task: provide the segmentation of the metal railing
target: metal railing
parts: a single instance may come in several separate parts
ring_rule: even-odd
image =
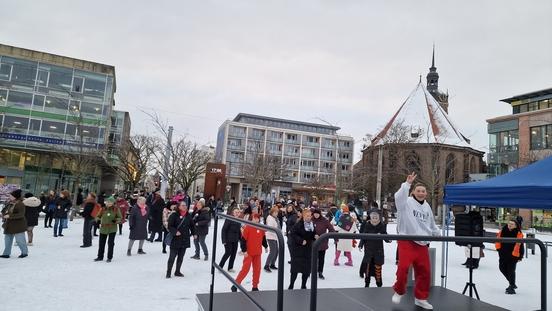
[[[223,218],[227,221],[232,221],[269,231],[273,232],[277,235],[279,248],[278,253],[278,265],[277,298],[277,311],[283,311],[284,282],[285,252],[285,247],[284,238],[281,229],[261,224],[230,216],[226,214],[216,213],[214,223],[214,230],[211,265],[211,281],[209,299],[209,311],[213,310],[214,285],[215,273],[215,268],[220,272],[235,286],[254,304],[261,310],[265,310],[250,294],[247,290],[235,281],[234,278],[216,263],[216,253],[218,229],[218,219]]]
[[[435,237],[431,236],[401,235],[363,234],[330,232],[321,235],[312,245],[311,281],[310,298],[310,311],[317,311],[317,275],[318,249],[324,242],[330,239],[351,239],[374,240],[403,240],[420,241],[443,242],[483,242],[492,243],[496,242],[509,243],[514,243],[518,242],[527,243],[533,243],[539,246],[541,253],[541,311],[546,311],[547,305],[546,287],[547,271],[546,261],[547,255],[547,250],[545,244],[541,241],[537,239],[526,238],[522,239],[513,238],[481,237],[457,237],[439,236]]]

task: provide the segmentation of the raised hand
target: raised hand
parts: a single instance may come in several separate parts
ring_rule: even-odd
[[[416,178],[417,176],[415,172],[412,172],[411,174],[407,176],[406,181],[407,183],[412,184]]]

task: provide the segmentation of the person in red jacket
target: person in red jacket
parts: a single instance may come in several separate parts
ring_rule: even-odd
[[[126,218],[130,207],[127,201],[122,197],[118,197],[115,204],[119,209],[121,212],[122,217],[121,221],[118,225],[119,229],[119,235],[122,235],[122,231],[123,225],[126,221]]]
[[[252,291],[258,291],[258,285],[260,277],[261,265],[262,246],[264,246],[266,252],[268,252],[268,245],[265,236],[265,231],[261,229],[246,225],[242,229],[241,250],[245,253],[242,268],[237,277],[236,281],[239,285],[247,275],[252,265],[253,267]],[[252,221],[258,223],[260,220],[260,215],[256,213],[251,214]],[[232,286],[231,288],[232,292],[236,292],[238,287]]]

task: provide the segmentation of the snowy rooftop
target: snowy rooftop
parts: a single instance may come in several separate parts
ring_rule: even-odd
[[[466,147],[471,147],[469,141],[459,130],[448,115],[428,91],[421,81],[416,87],[385,126],[375,137],[372,141],[372,145],[381,145],[387,143],[436,143]]]

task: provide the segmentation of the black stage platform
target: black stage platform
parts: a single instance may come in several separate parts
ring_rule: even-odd
[[[412,288],[409,288],[400,305],[393,305],[391,301],[393,290],[389,287],[380,288],[356,288],[334,289],[318,288],[318,311],[380,311],[394,310],[399,311],[424,310],[415,306]],[[494,311],[507,310],[477,300],[450,290],[438,286],[432,287],[429,301],[436,310],[459,311],[463,310],[476,311]],[[246,298],[244,294],[227,292],[228,293],[215,293],[213,310],[230,311],[253,311],[259,309]],[[284,290],[284,310],[288,311],[303,310],[309,310],[310,290]],[[276,291],[261,291],[249,293],[268,311],[276,311]],[[209,294],[197,294],[199,310],[208,311]]]

